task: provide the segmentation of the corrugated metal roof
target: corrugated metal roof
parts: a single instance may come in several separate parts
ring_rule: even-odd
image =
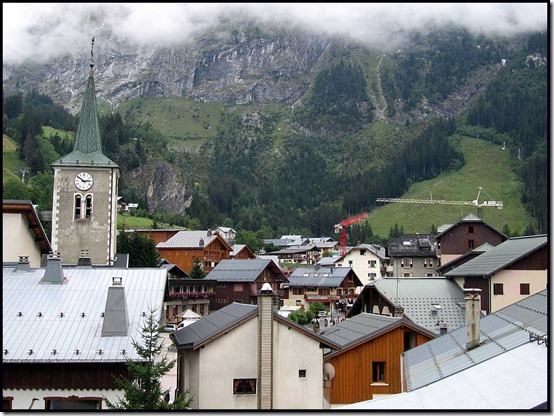
[[[208,231],[200,230],[195,230],[191,231],[185,230],[183,231],[179,231],[167,241],[158,243],[156,247],[159,248],[192,248],[205,247],[215,239],[217,235],[213,230],[209,236]]]
[[[216,280],[219,282],[227,281],[238,282],[254,282],[262,273],[267,267],[273,267],[275,271],[282,274],[281,269],[270,259],[256,258],[258,259],[225,259],[219,262],[208,274],[205,278],[205,280]]]
[[[450,376],[446,377],[424,387],[408,392],[356,403],[335,408],[338,410],[396,410],[400,409],[411,410],[433,409],[454,410],[474,409],[478,410],[493,409],[500,410],[533,409],[549,400],[548,349],[544,344],[540,345],[536,342],[529,342],[504,352]],[[430,342],[438,342],[439,338]]]
[[[407,391],[414,390],[447,377],[481,362],[488,360],[498,355],[529,342],[531,333],[538,336],[546,336],[548,329],[548,304],[547,289],[528,297],[521,301],[481,318],[480,323],[480,345],[473,349],[466,351],[467,330],[465,325],[446,334],[404,353],[404,374],[407,385]]]
[[[26,272],[16,272],[14,268],[3,267],[3,349],[9,351],[2,356],[5,362],[97,362],[125,361],[125,357],[139,359],[132,345],[132,339],[140,340],[140,330],[149,314],[149,306],[156,309],[157,319],[161,319],[167,273],[166,269],[137,268],[127,269],[105,268],[64,268],[63,272],[66,279],[63,284],[40,283],[46,269],[36,269]],[[121,277],[126,296],[129,325],[128,336],[101,337],[103,321],[101,313],[105,312],[108,289],[112,284],[112,277]],[[146,317],[141,316],[146,311]]]
[[[378,292],[394,305],[403,307],[405,316],[418,325],[436,334],[440,332],[439,322],[444,323],[448,331],[465,325],[465,303],[463,290],[453,281],[444,277],[426,278],[398,278],[384,277],[376,281],[374,285]],[[439,305],[441,308],[436,308],[431,305]]]
[[[537,235],[533,236],[529,236],[514,238],[505,241],[495,247],[491,248],[475,258],[446,273],[444,275],[448,277],[463,276],[489,276],[506,267],[518,260],[534,252],[548,243],[548,239],[547,235]]]
[[[362,286],[362,283],[353,270],[349,267],[321,267],[316,270],[315,268],[311,268],[298,267],[294,271],[288,278],[289,282],[289,287],[339,287],[350,272],[354,275],[355,286]]]

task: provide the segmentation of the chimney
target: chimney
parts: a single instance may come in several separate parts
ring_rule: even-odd
[[[447,333],[448,331],[446,323],[445,323],[442,321],[440,321],[439,326],[439,335],[443,335]]]
[[[60,255],[59,253],[52,253],[48,255],[45,273],[41,283],[47,283],[62,284],[64,280]]]
[[[126,306],[126,301],[125,292],[121,277],[112,277],[112,286],[109,287],[107,297],[101,336],[127,336],[129,325],[128,314]]]
[[[204,239],[200,239],[199,242],[199,247],[204,247],[205,241],[204,243]]]
[[[80,256],[78,260],[77,266],[89,267],[93,266],[92,265],[91,259],[89,255],[88,249],[82,249],[81,252]]]
[[[468,351],[478,346],[480,341],[480,295],[481,289],[475,288],[464,289],[465,297],[465,309],[466,331],[467,337],[466,350]]]
[[[258,297],[258,314],[259,326],[258,340],[259,344],[258,355],[258,378],[259,382],[258,389],[258,409],[263,410],[268,410],[272,409],[273,375],[273,353],[272,349],[273,339],[273,303],[274,293],[269,283],[264,283],[261,289],[260,295]]]
[[[403,317],[404,309],[400,306],[396,306],[394,312],[394,317],[402,318]]]
[[[19,256],[19,259],[16,271],[29,271],[30,269],[29,256]]]
[[[207,231],[207,236],[211,236],[212,235],[212,231],[213,230],[209,229]]]

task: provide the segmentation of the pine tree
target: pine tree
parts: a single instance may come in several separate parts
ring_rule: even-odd
[[[198,258],[194,258],[193,262],[193,266],[189,274],[189,277],[193,279],[203,279],[207,274],[202,268],[201,264]]]
[[[118,397],[118,401],[114,403],[105,398],[108,409],[121,410],[149,411],[156,410],[184,410],[190,407],[192,400],[186,394],[179,394],[171,404],[163,399],[166,392],[162,390],[160,378],[174,367],[175,361],[169,361],[166,355],[156,362],[155,358],[161,354],[163,346],[158,340],[160,329],[155,317],[156,309],[150,309],[145,322],[141,329],[142,344],[133,339],[132,346],[136,349],[137,353],[142,360],[138,361],[127,359],[128,378],[120,377],[115,380],[116,386],[124,392],[124,398]]]

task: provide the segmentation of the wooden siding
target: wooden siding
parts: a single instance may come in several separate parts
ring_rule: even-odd
[[[486,311],[487,314],[490,313],[490,301],[489,303],[490,295],[490,280],[487,278],[474,276],[472,277],[465,277],[463,287],[465,289],[476,288],[481,289],[480,299],[481,305],[481,310]]]
[[[193,266],[194,258],[198,258],[203,265],[203,269],[207,272],[211,271],[222,259],[230,259],[230,250],[218,239],[222,238],[218,236],[218,238],[212,241],[210,244],[203,248],[158,248],[161,257],[165,259],[169,262],[177,265],[187,273],[191,271]]]
[[[157,244],[161,242],[166,242],[172,237],[180,231],[178,230],[138,230],[133,232],[144,235],[151,238]]]
[[[331,363],[335,369],[335,376],[331,381],[330,396],[331,404],[348,404],[373,399],[373,394],[393,394],[401,392],[401,375],[400,356],[404,349],[404,332],[416,333],[416,345],[418,346],[432,339],[424,334],[416,332],[412,328],[403,326],[392,330],[372,340],[366,342],[337,356],[324,361]],[[378,386],[372,385],[372,362],[385,362],[385,385]]]
[[[510,265],[507,269],[518,270],[547,270],[549,261],[549,246],[544,246],[538,250]]]
[[[443,235],[437,238],[438,242],[440,242],[440,251],[441,255],[449,254],[460,255],[480,246],[485,243],[488,243],[493,246],[496,246],[506,240],[506,238],[496,231],[485,224],[476,222],[477,223],[462,223],[454,227]],[[469,247],[468,242],[469,240],[473,240],[473,247]],[[473,227],[473,233],[468,233],[468,227]]]
[[[128,376],[128,371],[125,363],[60,363],[56,364],[38,363],[7,363],[3,362],[2,367],[3,389],[64,389],[68,388],[83,389],[117,389],[113,377]]]

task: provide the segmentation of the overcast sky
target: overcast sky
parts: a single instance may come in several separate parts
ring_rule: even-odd
[[[286,22],[289,26],[296,24],[324,33],[348,35],[356,40],[372,44],[390,43],[406,30],[425,27],[432,23],[460,23],[472,31],[495,32],[507,35],[527,30],[543,30],[547,28],[548,3],[537,3],[164,3],[82,3],[78,4],[62,3],[3,3],[3,58],[5,63],[17,62],[24,58],[32,58],[39,61],[45,57],[56,56],[89,45],[92,36],[98,37],[104,30],[108,29],[125,39],[138,41],[142,43],[174,44],[187,40],[195,30],[212,24],[238,10],[243,14],[249,14],[264,20]],[[94,27],[82,25],[92,16],[97,16]]]

